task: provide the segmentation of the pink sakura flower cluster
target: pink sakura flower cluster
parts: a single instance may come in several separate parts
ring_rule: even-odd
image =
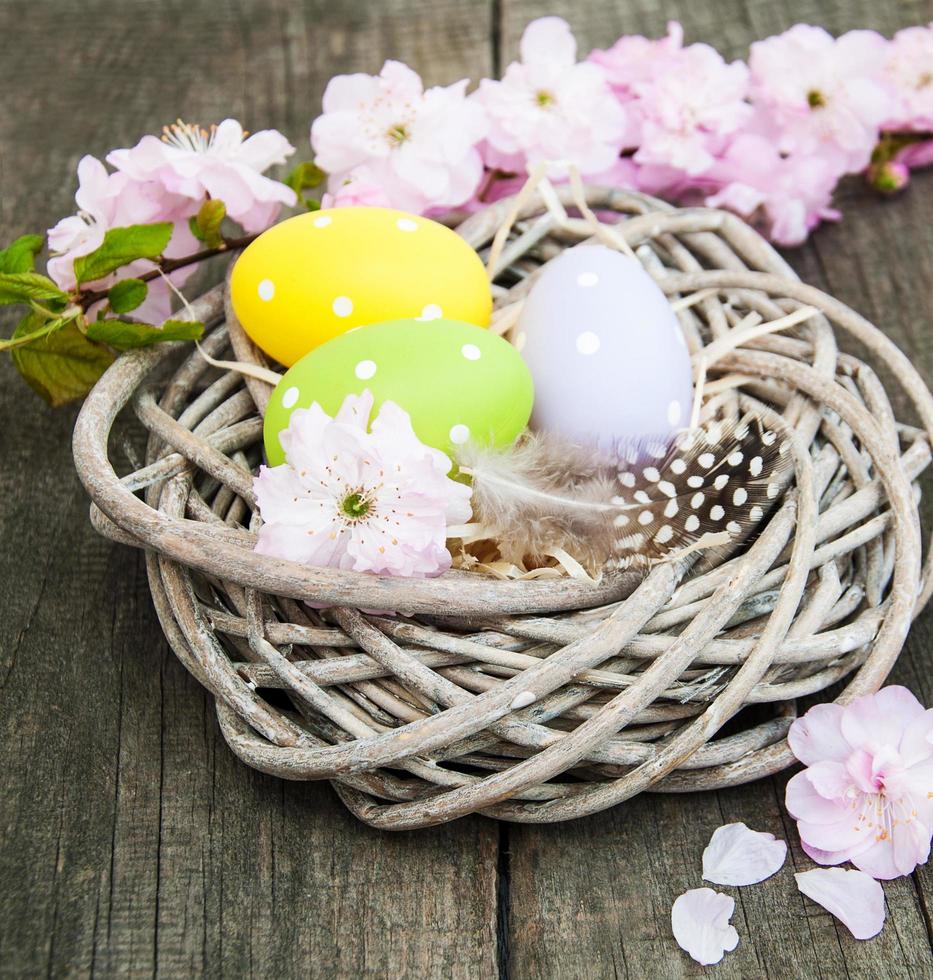
[[[906,182],[909,168],[933,162],[933,26],[903,29],[891,41],[872,31],[852,31],[836,39],[821,28],[802,25],[752,45],[748,62],[728,62],[706,44],[684,45],[680,24],[670,24],[667,36],[657,41],[630,35],[578,62],[576,42],[565,20],[546,16],[529,24],[520,43],[520,60],[508,66],[501,80],[485,79],[468,95],[466,80],[425,91],[417,74],[399,62],[387,62],[379,76],[335,76],[324,93],[323,114],[312,124],[311,140],[318,164],[330,174],[327,204],[388,204],[422,213],[477,206],[513,191],[529,169],[544,163],[552,179],[562,179],[571,163],[589,180],[686,202],[729,208],[756,222],[778,244],[798,244],[820,220],[839,217],[831,203],[833,189],[844,174],[866,170],[884,134],[910,134],[873,168],[872,183],[884,190],[897,189]]]
[[[227,213],[249,233],[262,231],[274,222],[282,205],[294,205],[297,195],[286,185],[261,175],[272,165],[284,162],[295,150],[279,132],[270,129],[247,136],[238,122],[228,118],[209,131],[181,123],[167,128],[162,139],[145,135],[135,147],[113,150],[105,159],[115,170],[110,171],[94,156],[85,156],[78,165],[77,213],[58,222],[47,234],[51,253],[48,274],[63,290],[76,287],[74,261],[100,248],[108,229],[157,222],[171,222],[175,226],[165,256],[169,258],[195,253],[199,246],[187,223],[208,198],[223,200]],[[136,317],[157,322],[169,316],[171,303],[170,287],[163,281],[152,281],[145,303],[133,312]],[[120,278],[141,274],[155,267],[150,261],[138,260],[120,270]],[[172,282],[179,286],[192,271],[191,266],[171,273]],[[88,285],[102,289],[117,279],[115,275]]]

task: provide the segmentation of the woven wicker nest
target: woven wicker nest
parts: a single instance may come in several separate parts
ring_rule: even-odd
[[[756,410],[789,440],[796,476],[752,546],[713,561],[661,563],[635,584],[614,579],[595,585],[570,578],[506,581],[460,570],[423,582],[312,568],[254,554],[252,474],[261,460],[261,413],[271,389],[262,382],[211,367],[188,345],[163,345],[121,356],[84,403],[74,435],[75,465],[93,500],[91,517],[98,530],[115,540],[146,548],[152,596],[165,633],[181,662],[215,697],[220,727],[230,747],[246,764],[287,779],[330,779],[347,806],[364,822],[390,830],[427,826],[474,812],[513,821],[552,822],[600,811],[645,790],[680,792],[727,786],[779,771],[793,762],[785,737],[798,700],[847,679],[840,701],[876,690],[890,672],[914,616],[930,596],[930,557],[923,566],[915,481],[930,461],[933,398],[907,359],[877,328],[833,298],[801,283],[780,256],[746,223],[722,211],[674,208],[645,196],[587,187],[589,206],[628,216],[617,228],[675,303],[692,352],[725,336],[753,311],[769,322],[808,304],[820,313],[792,332],[760,336],[718,361],[709,376],[722,413]],[[592,234],[592,227],[531,196],[497,261],[496,304],[501,310],[520,299],[539,265]],[[262,360],[228,312],[220,286],[192,304],[208,328],[203,349],[216,357]],[[144,467],[119,477],[108,455],[108,436],[118,413],[129,401],[150,433]],[[507,200],[469,218],[458,230],[484,256],[512,205]],[[900,423],[875,369],[836,346],[852,339],[898,388],[895,402],[910,409],[923,428]],[[372,616],[359,609],[396,609],[405,616]],[[334,606],[317,613],[301,600]]]

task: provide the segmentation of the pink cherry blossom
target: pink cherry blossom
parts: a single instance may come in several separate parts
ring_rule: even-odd
[[[102,162],[91,156],[84,156],[78,164],[78,188],[75,197],[79,212],[61,220],[47,232],[51,254],[47,268],[50,277],[63,289],[75,289],[74,261],[100,248],[107,230],[116,227],[167,220],[177,212],[179,199],[155,182],[139,182],[121,173],[109,173]],[[146,301],[132,313],[138,318],[153,322],[164,320],[171,312],[171,290],[162,280],[150,282]],[[184,221],[175,225],[171,240],[165,251],[167,257],[176,257],[196,250],[197,243]],[[128,278],[154,269],[154,263],[140,260],[123,268],[117,273],[87,285],[97,289],[113,284],[119,278]],[[172,283],[181,286],[194,270],[186,267],[171,274]]]
[[[896,154],[896,161],[911,169],[933,165],[933,138],[909,144]]]
[[[837,220],[840,213],[831,207],[832,194],[840,176],[835,157],[803,154],[781,155],[773,141],[764,136],[749,132],[736,136],[706,176],[720,188],[706,198],[707,206],[731,209],[757,225],[776,243],[789,246],[802,243],[812,229],[823,220]]]
[[[88,154],[79,161],[77,173],[79,185],[75,197],[78,213],[62,219],[48,231],[48,244],[53,255],[48,264],[49,275],[65,290],[76,286],[73,264],[75,259],[91,253],[101,246],[106,231],[113,227],[160,220],[165,205],[156,188],[135,183],[124,175],[110,174],[101,161]]]
[[[903,130],[933,130],[933,24],[927,27],[914,27],[899,31],[888,45],[883,74],[884,80],[889,84],[892,94],[890,114],[885,118],[885,128]]]
[[[682,47],[682,30],[679,24],[671,23],[665,38],[654,42],[638,36],[621,38],[611,50],[593,52],[589,59],[603,68],[615,91],[625,104],[629,115],[629,144],[638,146],[635,162],[681,171],[688,176],[700,174],[711,166],[726,136],[738,130],[751,114],[752,110],[746,99],[748,86],[748,68],[739,60],[728,65],[715,49],[703,43]],[[656,173],[648,183],[661,186]]]
[[[735,903],[731,897],[705,887],[687,891],[676,899],[671,910],[671,923],[675,940],[694,960],[702,965],[712,965],[720,962],[725,952],[734,950],[739,942],[738,932],[729,922],[734,911]]]
[[[880,883],[861,871],[836,868],[812,870],[795,874],[798,889],[805,895],[820,905],[841,921],[858,941],[869,939],[881,932],[885,919],[885,907],[883,890]]]
[[[796,822],[804,850],[820,864],[838,864],[848,860],[874,878],[888,879],[911,873],[916,866],[928,860],[933,829],[933,710],[926,710],[906,688],[891,686],[857,699],[845,707],[837,704],[817,705],[792,724],[788,738],[793,753],[807,768],[793,777],[786,787],[786,806]]]
[[[543,17],[528,24],[520,42],[520,61],[509,65],[501,81],[484,79],[470,99],[488,115],[489,131],[482,155],[488,167],[519,173],[542,162],[550,163],[549,176],[564,176],[567,163],[575,165],[584,176],[610,169],[626,141],[626,114],[618,99],[613,96],[603,70],[593,63],[576,63],[576,42],[566,21],[558,17]]]
[[[108,163],[134,181],[159,185],[182,201],[183,216],[193,215],[207,197],[223,200],[229,215],[249,233],[262,231],[274,222],[282,205],[293,206],[297,199],[294,191],[283,183],[262,175],[273,164],[282,164],[295,151],[282,134],[274,130],[263,130],[247,137],[238,121],[226,119],[208,131],[181,122],[166,128],[162,140],[147,134],[134,147],[114,150],[106,158]]]
[[[600,66],[617,97],[624,102],[636,100],[644,85],[650,84],[670,70],[674,65],[682,48],[683,36],[682,26],[676,20],[667,24],[667,35],[660,39],[650,39],[637,35],[621,36],[611,48],[606,50],[596,49],[589,56],[588,60]]]
[[[274,467],[262,467],[254,485],[264,525],[260,529],[256,551],[309,565],[418,578],[438,575],[450,567],[451,557],[445,546],[447,525],[469,520],[471,488],[447,477],[452,462],[444,453],[421,444],[414,432],[408,414],[395,403],[384,401],[368,432],[374,398],[368,390],[359,396],[349,395],[333,419],[317,404],[293,411],[288,427],[280,436],[287,463]]]
[[[392,203],[377,178],[370,174],[365,167],[358,167],[345,175],[333,192],[329,191],[322,195],[322,208],[353,206],[391,207]]]
[[[839,157],[842,170],[858,171],[866,167],[891,103],[890,94],[880,78],[888,47],[885,39],[872,31],[852,31],[836,39],[822,28],[799,24],[782,34],[750,45],[751,97],[760,108],[766,108],[773,116],[780,151]]]
[[[643,117],[640,146],[635,156],[636,162],[672,166],[692,176],[702,173],[712,165],[725,137],[737,130],[751,115],[751,107],[745,100],[748,82],[748,68],[738,60],[728,65],[715,50],[707,45],[695,44],[680,50],[670,69],[652,82],[635,85]]]
[[[485,134],[485,119],[479,107],[465,96],[466,80],[424,91],[420,76],[399,61],[387,61],[378,77],[364,74],[338,75],[330,80],[323,96],[323,114],[314,121],[310,132],[316,163],[330,174],[328,188],[335,196],[349,175],[363,171],[368,182],[380,187],[393,206],[416,213],[459,206],[470,198],[482,179],[482,162],[476,146]]]

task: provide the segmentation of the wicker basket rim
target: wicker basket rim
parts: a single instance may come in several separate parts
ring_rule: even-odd
[[[188,396],[206,364],[193,353],[156,392],[148,377],[183,347],[172,344],[119,357],[87,398],[74,431],[75,464],[92,500],[91,518],[102,534],[147,549],[153,596],[166,634],[184,664],[215,694],[221,728],[232,749],[252,766],[291,778],[332,778],[352,812],[374,826],[397,829],[435,824],[476,810],[508,820],[553,821],[595,812],[649,788],[677,791],[730,785],[782,769],[792,761],[784,737],[795,699],[853,673],[840,701],[878,689],[891,669],[914,616],[930,597],[933,551],[924,561],[913,482],[931,460],[933,397],[908,358],[877,328],[839,301],[798,280],[781,257],[747,224],[723,211],[674,208],[640,195],[589,187],[587,203],[631,215],[615,228],[636,249],[658,246],[676,268],[661,265],[658,282],[669,296],[704,295],[696,310],[714,334],[729,330],[722,300],[777,312],[808,304],[821,312],[808,326],[808,340],[777,338],[729,353],[722,367],[768,389],[768,379],[780,378],[790,393],[781,405],[794,422],[740,389],[736,402],[758,403],[791,446],[797,478],[755,543],[738,557],[684,581],[675,561],[655,566],[630,597],[631,580],[590,585],[571,579],[500,581],[465,571],[417,581],[306,567],[252,553],[250,536],[203,512],[184,518],[192,466],[249,506],[251,475],[227,455],[256,437],[256,424],[242,413],[263,408],[270,389],[259,380],[222,375],[225,416],[217,441],[192,431],[205,416]],[[726,610],[768,588],[776,595],[734,672],[698,715],[673,716],[656,706],[726,626]],[[557,649],[476,693],[419,659],[418,651],[468,647],[483,664],[482,638],[487,628],[500,636],[539,638]],[[264,594],[334,604],[335,644],[362,650],[360,663],[343,657],[287,663],[273,642],[304,642],[300,628],[266,616]],[[437,704],[439,711],[405,720],[408,709],[395,701],[400,727],[387,727],[370,701],[346,709],[325,691],[327,676],[353,677],[360,666],[382,673],[420,704]],[[151,435],[148,466],[120,480],[108,456],[108,437],[117,415],[131,400]],[[229,340],[239,360],[260,359],[225,306],[222,286],[194,301],[191,314],[210,325],[204,349],[217,356]],[[572,217],[558,227],[534,195],[519,210],[529,224],[504,248],[499,268],[509,267],[553,232],[586,236]],[[921,430],[898,423],[880,379],[868,365],[837,350],[835,329],[858,342],[889,372],[921,419]],[[523,747],[528,757],[505,752],[482,779],[421,763],[438,751],[455,760],[493,739]],[[651,668],[626,678],[604,667],[655,617],[662,641]],[[577,691],[591,682],[622,689],[562,733],[546,726],[545,704],[577,705]],[[822,633],[821,625],[841,586],[837,564],[869,594],[853,627]],[[256,694],[258,680],[280,686],[327,720],[321,740]],[[668,740],[635,752],[621,735],[648,705],[658,715],[685,719]],[[729,717],[755,698],[783,703],[784,714],[752,730],[706,745]],[[200,605],[187,569],[197,569],[227,589],[241,612],[216,619]],[[483,248],[515,202],[506,200],[469,218],[458,230],[475,249]],[[427,615],[433,633],[362,616],[357,609],[389,609]],[[552,779],[581,763],[611,766],[598,780],[573,789]],[[230,659],[215,634],[245,637],[257,664]],[[834,475],[846,477],[846,492],[823,513],[816,502]],[[807,668],[784,683],[780,670],[797,662]],[[403,785],[388,771],[402,768],[418,785]],[[804,660],[781,659],[784,648],[803,651]],[[530,277],[508,292],[511,300],[527,289]],[[716,267],[702,269],[693,251]],[[810,453],[819,431],[823,450]],[[773,665],[777,681],[761,680]],[[479,631],[464,642],[460,629]]]

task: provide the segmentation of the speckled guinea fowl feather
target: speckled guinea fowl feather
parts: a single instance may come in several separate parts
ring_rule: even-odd
[[[472,479],[474,520],[481,524],[507,560],[536,562],[563,550],[592,572],[643,567],[698,544],[705,538],[717,544],[740,540],[749,534],[773,506],[781,488],[788,459],[777,438],[752,415],[735,424],[712,423],[679,436],[669,447],[630,444],[610,453],[572,443],[554,435],[531,434],[509,449],[498,451],[465,446],[457,461]]]
[[[624,462],[619,466],[618,479],[623,488],[618,503],[625,501],[625,507],[613,520],[619,531],[608,566],[622,568],[648,564],[697,543],[704,535],[714,535],[727,542],[744,539],[772,508],[780,491],[788,461],[785,448],[773,432],[764,428],[757,417],[747,416],[736,424],[725,425],[716,422],[680,436],[657,463],[641,457],[635,464]]]

